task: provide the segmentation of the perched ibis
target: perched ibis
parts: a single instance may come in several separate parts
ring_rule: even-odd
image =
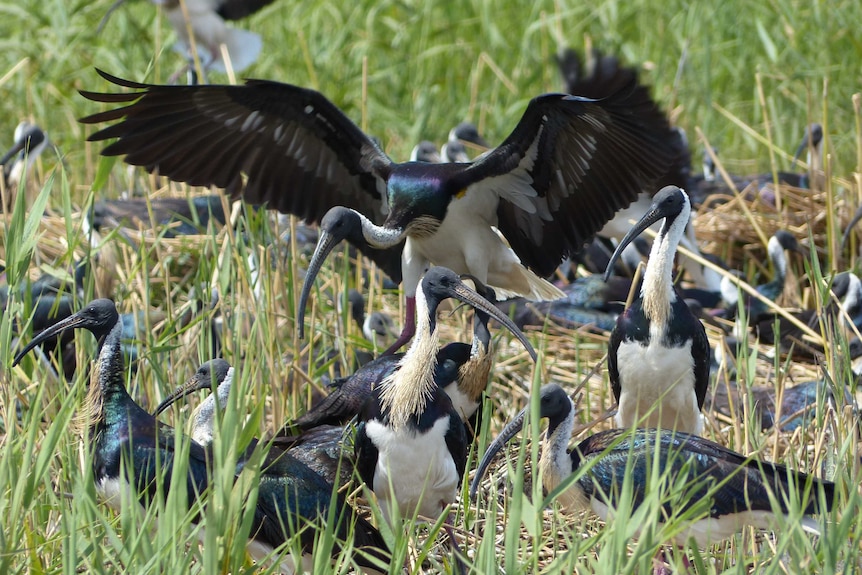
[[[628,309],[620,315],[611,334],[608,355],[609,375],[614,395],[619,406],[615,421],[620,428],[641,427],[659,427],[697,434],[701,433],[703,427],[702,410],[709,379],[710,350],[704,327],[679,295],[673,284],[673,262],[677,246],[685,231],[691,212],[689,200],[684,191],[675,186],[667,186],[655,195],[650,209],[621,241],[612,257],[605,275],[607,280],[613,264],[626,245],[653,223],[664,220],[653,244],[639,293]]]
[[[395,280],[404,278],[408,313],[402,334],[390,350],[403,346],[415,330],[415,293],[421,276],[431,263],[469,274],[494,288],[500,298],[519,294],[539,300],[559,298],[561,292],[541,277],[552,274],[564,256],[575,252],[617,212],[634,200],[641,189],[664,172],[674,153],[666,138],[669,128],[665,116],[634,78],[601,100],[556,93],[534,97],[510,135],[500,145],[471,163],[395,163],[330,101],[316,91],[270,81],[250,80],[241,86],[157,86],[125,80],[100,72],[105,79],[132,92],[112,93],[80,92],[90,100],[123,105],[82,119],[85,124],[119,121],[89,136],[91,141],[119,138],[101,151],[105,155],[124,155],[126,162],[188,184],[223,187],[229,195],[318,222],[332,207],[340,211],[321,222],[321,235],[305,282],[311,282],[327,254],[341,239],[351,239]],[[401,269],[393,271],[392,260],[400,256]]]
[[[655,465],[667,479],[661,482],[684,494],[676,506],[663,502],[658,524],[663,524],[668,517],[682,517],[693,509],[702,508],[702,514],[688,518],[687,527],[672,539],[682,545],[693,539],[699,547],[705,547],[732,536],[746,526],[767,530],[774,527],[776,513],[789,514],[788,501],[798,499],[805,514],[822,513],[832,508],[836,496],[834,484],[776,464],[747,457],[698,436],[665,429],[610,430],[598,433],[580,442],[571,452],[567,451],[575,421],[575,406],[562,388],[553,384],[542,387],[539,405],[539,417],[548,419],[548,427],[543,439],[540,464],[545,492],[550,493],[574,474],[578,475],[556,499],[567,512],[591,510],[605,521],[612,519],[622,495],[629,492],[632,513],[659,487],[655,482]],[[522,427],[530,407],[526,407],[494,440],[480,463],[470,488],[471,496],[475,496],[479,485],[494,456]],[[807,530],[819,531],[817,521],[810,517],[801,517],[802,524]],[[579,473],[582,464],[587,469]]]
[[[124,386],[124,369],[121,345],[123,322],[113,302],[104,298],[89,303],[80,311],[36,336],[15,358],[15,365],[31,349],[46,339],[72,328],[87,328],[98,340],[98,355],[83,412],[89,422],[88,441],[94,451],[93,472],[97,493],[118,510],[125,490],[137,494],[139,503],[145,506],[158,494],[158,477],[166,491],[172,483],[171,477],[175,460],[175,429],[159,422],[130,397]],[[337,506],[340,521],[335,534],[344,541],[353,525],[353,549],[364,550],[378,559],[370,560],[362,551],[354,557],[357,564],[374,568],[388,555],[383,538],[370,524],[356,516],[341,496],[332,499],[333,487],[302,463],[285,453],[270,454],[263,466],[249,544],[249,552],[262,557],[293,536],[292,530],[309,522],[319,522],[331,505]],[[213,456],[207,448],[191,439],[186,484],[189,503],[199,498],[211,481]],[[305,529],[300,536],[304,552],[310,552],[315,542],[314,530]],[[281,562],[284,569],[293,572],[291,561],[287,559]],[[241,458],[237,465],[237,474],[241,473],[246,461]]]
[[[422,279],[416,300],[418,323],[417,335],[400,361],[397,369],[376,388],[364,407],[355,442],[356,464],[360,477],[376,495],[384,518],[393,521],[393,508],[397,508],[402,516],[411,517],[415,514],[437,519],[456,498],[466,466],[468,446],[464,425],[451,400],[434,379],[439,335],[436,314],[439,303],[448,298],[454,298],[485,312],[516,334],[535,359],[535,352],[523,334],[493,305],[463,283],[451,270],[436,267],[429,270]],[[445,527],[454,548],[458,547],[450,526]]]

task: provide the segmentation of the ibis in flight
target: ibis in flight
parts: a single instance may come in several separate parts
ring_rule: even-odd
[[[159,485],[163,485],[167,496],[176,457],[174,429],[159,422],[130,397],[124,386],[124,364],[121,348],[123,321],[113,301],[99,298],[89,303],[80,311],[39,334],[17,355],[13,365],[17,364],[28,351],[43,341],[68,329],[87,328],[98,340],[98,356],[83,411],[89,427],[87,440],[94,452],[93,471],[97,494],[121,512],[122,491],[137,493],[139,504],[146,506],[160,491]],[[333,499],[333,487],[306,466],[285,452],[270,453],[262,465],[248,551],[263,557],[292,537],[294,528],[327,516],[327,509],[334,504],[340,517],[336,535],[344,541],[354,524],[352,548],[360,551],[354,558],[357,564],[377,568],[388,554],[385,543],[377,530],[354,513],[340,494]],[[206,447],[191,439],[188,454],[186,486],[189,505],[206,491],[211,481],[213,456]],[[310,552],[315,542],[315,529],[304,529],[300,537],[304,553]],[[294,572],[289,559],[282,561],[283,569]],[[246,460],[241,458],[237,464],[237,474],[242,472]],[[376,557],[371,561],[365,554]]]
[[[151,0],[155,4],[164,6],[166,14],[179,39],[177,43],[176,50],[184,55],[189,62],[189,69],[194,70],[192,47],[194,45],[200,58],[202,71],[206,82],[206,71],[211,70],[224,73],[227,69],[227,65],[223,58],[221,46],[225,47],[229,58],[231,67],[234,72],[240,72],[255,62],[262,48],[261,36],[253,32],[229,26],[226,21],[234,21],[246,17],[270,4],[274,0]]]
[[[655,195],[650,209],[622,240],[612,256],[605,275],[607,279],[616,260],[626,245],[651,225],[663,219],[662,225],[653,243],[639,294],[628,309],[619,316],[610,338],[608,357],[609,376],[618,407],[616,422],[619,428],[658,426],[699,435],[703,427],[702,410],[709,379],[710,350],[704,327],[677,292],[673,282],[673,262],[678,244],[685,231],[691,212],[688,196],[677,186],[666,186]]]
[[[747,457],[701,437],[667,429],[610,430],[595,434],[582,441],[571,451],[567,450],[575,422],[575,406],[564,390],[556,384],[542,386],[539,404],[539,417],[548,419],[548,428],[543,437],[540,464],[545,492],[550,493],[565,483],[569,486],[555,499],[567,513],[590,510],[607,522],[612,519],[619,503],[627,496],[633,514],[653,493],[662,490],[658,482],[684,494],[676,505],[663,500],[658,523],[663,524],[668,517],[686,517],[687,526],[672,539],[683,546],[692,538],[699,547],[707,547],[740,531],[748,525],[762,530],[775,527],[777,514],[790,514],[789,501],[799,500],[804,515],[826,512],[832,508],[836,496],[834,484],[781,465]],[[512,420],[489,447],[478,467],[470,488],[473,498],[493,457],[523,426],[529,406]],[[808,516],[800,518],[804,529],[819,533],[819,522]],[[577,475],[577,480],[565,482],[572,475]]]
[[[432,263],[472,275],[504,297],[522,295],[541,301],[561,297],[560,291],[541,277],[552,274],[564,257],[579,250],[616,212],[631,203],[642,189],[665,171],[673,156],[666,117],[634,79],[600,100],[564,94],[544,94],[531,100],[510,135],[497,147],[471,163],[394,163],[370,137],[318,91],[276,82],[250,79],[243,85],[160,86],[120,79],[100,71],[105,79],[131,92],[119,93],[80,92],[88,99],[120,106],[81,119],[88,124],[116,122],[88,137],[92,142],[118,138],[102,150],[103,155],[125,155],[126,162],[192,185],[224,187],[227,194],[311,221],[320,221],[332,207],[340,210],[322,231],[311,269],[315,269],[338,241],[357,238],[357,247],[392,273],[392,259],[401,257],[401,269],[389,276],[394,280],[404,279],[407,299],[405,327],[390,351],[403,346],[415,331],[415,295],[421,276]]]
[[[355,442],[356,464],[360,477],[375,494],[384,518],[389,522],[393,521],[395,508],[403,518],[418,515],[433,519],[439,518],[448,505],[456,500],[467,463],[468,445],[464,425],[450,398],[435,381],[436,358],[439,336],[436,316],[438,305],[445,299],[454,298],[489,314],[519,338],[535,360],[535,351],[520,331],[494,305],[466,286],[456,274],[445,268],[433,267],[424,275],[417,293],[417,334],[395,371],[373,390],[371,398],[365,403]],[[453,549],[458,547],[451,528],[447,523],[446,527]]]

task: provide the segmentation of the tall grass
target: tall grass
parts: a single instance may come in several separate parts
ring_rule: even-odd
[[[130,189],[149,195],[182,195],[189,190],[100,158],[75,119],[98,110],[75,90],[107,88],[93,67],[136,80],[163,82],[184,63],[171,49],[174,34],[150,2],[129,2],[116,11],[102,31],[96,27],[113,0],[26,0],[0,4],[0,144],[10,144],[14,125],[26,116],[44,127],[60,152],[40,158],[30,185],[38,200],[28,208],[21,200],[4,222],[0,251],[9,282],[20,283],[37,268],[61,268],[88,253],[96,263],[85,297],[112,296],[124,311],[160,308],[167,318],[140,331],[138,370],[127,375],[131,395],[144,406],[153,406],[211,354],[210,319],[217,310],[225,313],[224,355],[239,368],[232,409],[226,412],[216,442],[218,476],[204,512],[206,533],[191,521],[198,510],[184,511],[183,489],[146,511],[130,503],[120,515],[96,502],[90,448],[70,426],[87,381],[81,373],[69,384],[51,378],[49,368],[33,360],[10,370],[16,317],[26,339],[30,304],[13,297],[0,321],[0,433],[0,573],[139,572],[245,572],[252,569],[243,548],[250,524],[242,502],[255,498],[254,472],[234,486],[231,466],[242,443],[306,409],[324,380],[348,369],[352,346],[369,346],[336,304],[343,292],[362,281],[342,257],[324,271],[310,303],[305,341],[295,337],[296,291],[305,258],[297,245],[267,251],[278,233],[269,214],[245,211],[237,225],[188,239],[157,238],[135,232],[106,234],[93,250],[82,235],[79,208]],[[859,2],[804,3],[798,0],[724,2],[520,1],[299,3],[279,0],[241,24],[264,36],[264,54],[243,76],[275,79],[320,89],[400,160],[420,138],[441,141],[456,122],[473,119],[492,143],[506,137],[531,96],[560,88],[551,57],[560,46],[591,44],[635,64],[673,118],[692,137],[700,127],[731,172],[784,169],[807,122],[824,121],[839,210],[853,210],[858,199],[859,131],[850,98],[858,87],[862,49],[851,23],[862,21]],[[663,500],[680,496],[678,489],[658,490],[639,511],[624,507],[605,529],[589,516],[566,516],[549,503],[529,471],[537,468],[539,424],[534,422],[510,460],[501,462],[477,503],[469,503],[464,491],[457,521],[476,572],[647,572],[660,543],[687,518],[677,517],[659,529],[656,511]],[[710,418],[709,436],[737,450],[836,478],[842,495],[839,511],[823,518],[824,537],[811,538],[792,525],[774,535],[745,534],[705,551],[689,550],[698,572],[850,572],[860,569],[858,415],[847,406],[830,407],[824,398],[810,427],[793,433],[760,430],[750,417]],[[574,386],[605,354],[605,337],[551,328],[531,336],[546,358],[535,373],[520,348],[503,336],[477,451],[481,452],[504,421],[529,401],[529,390],[551,379]],[[448,552],[430,536],[437,527],[384,531],[394,551],[413,571],[452,570]],[[767,383],[777,388],[821,374],[818,366],[778,360],[769,362],[751,353],[736,366],[741,386]],[[585,387],[580,416],[585,424],[603,413],[614,402],[601,370]],[[833,388],[857,392],[840,339],[826,331]],[[448,340],[470,338],[468,317],[460,313],[444,322]],[[400,298],[374,286],[371,306],[399,314]],[[257,298],[248,258],[259,257],[267,270]],[[86,365],[95,348],[89,334],[77,336],[79,365]],[[809,290],[822,299],[822,279],[817,272]],[[222,297],[214,310],[208,306],[213,287]],[[186,410],[167,419],[182,427]],[[717,331],[709,331],[714,346],[721,342]]]

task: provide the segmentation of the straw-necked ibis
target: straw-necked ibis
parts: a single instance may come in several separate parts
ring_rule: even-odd
[[[7,212],[11,210],[20,185],[25,176],[37,159],[48,146],[48,138],[44,131],[36,125],[28,122],[20,122],[16,128],[14,134],[14,143],[0,159],[0,163],[3,167],[3,188],[4,208]]]
[[[471,163],[395,163],[330,101],[316,91],[270,81],[250,80],[241,86],[158,86],[123,80],[100,72],[105,79],[134,92],[116,94],[81,92],[90,100],[124,105],[80,120],[86,124],[121,120],[89,137],[91,141],[120,138],[101,152],[106,155],[124,155],[127,162],[189,184],[222,187],[231,195],[312,221],[320,221],[331,207],[344,206],[322,231],[306,282],[336,243],[354,234],[360,249],[375,248],[374,261],[401,256],[405,293],[408,298],[406,326],[393,348],[403,346],[415,329],[415,293],[421,276],[431,263],[469,274],[495,289],[498,296],[524,295],[539,300],[560,298],[560,291],[540,277],[552,274],[564,256],[575,252],[619,210],[635,199],[640,190],[665,171],[673,153],[666,139],[669,129],[665,116],[634,79],[602,100],[554,93],[533,98],[510,136],[499,146]]]
[[[673,261],[679,240],[684,234],[691,212],[689,200],[684,191],[675,186],[667,186],[655,195],[650,209],[621,241],[612,257],[605,278],[609,275],[613,263],[628,243],[653,223],[664,220],[653,243],[640,291],[628,309],[620,315],[611,334],[608,356],[608,366],[613,392],[619,406],[615,421],[620,428],[659,426],[699,435],[703,426],[701,410],[708,387],[710,351],[704,327],[679,295],[673,284]]]
[[[830,510],[836,496],[834,484],[776,464],[747,457],[701,437],[664,429],[613,430],[598,433],[582,441],[571,451],[567,450],[575,422],[575,406],[562,388],[554,384],[542,387],[539,403],[539,417],[548,419],[548,427],[543,439],[540,465],[545,493],[553,492],[573,474],[578,475],[556,499],[569,512],[591,510],[605,521],[612,519],[618,504],[629,492],[632,513],[663,484],[684,495],[673,504],[663,499],[658,522],[662,525],[668,518],[696,514],[685,519],[688,526],[672,539],[682,545],[693,539],[699,547],[706,547],[722,539],[730,537],[747,526],[763,529],[774,528],[776,513],[789,514],[789,500],[798,500],[805,516]],[[501,432],[491,445],[480,463],[470,488],[471,496],[475,496],[484,474],[496,453],[523,428],[528,406]],[[810,517],[800,517],[803,527],[818,532],[818,522]]]
[[[135,494],[144,507],[159,493],[159,481],[168,491],[176,458],[174,429],[159,422],[130,397],[124,386],[124,364],[121,349],[123,322],[113,302],[100,298],[89,303],[80,311],[36,336],[15,358],[15,365],[31,349],[46,339],[68,329],[87,328],[98,340],[98,356],[83,412],[89,423],[88,440],[94,450],[93,473],[97,493],[118,510],[123,499],[120,494],[127,491]],[[338,526],[334,531],[344,541],[354,524],[352,546],[384,560],[388,552],[381,536],[370,524],[356,516],[340,495],[333,498],[333,487],[304,465],[287,454],[278,452],[270,455],[263,465],[249,543],[249,553],[265,555],[293,536],[293,530],[310,522],[319,522],[331,505],[337,506]],[[195,441],[190,439],[186,485],[190,505],[206,491],[212,477],[212,453]],[[309,552],[315,543],[314,530],[304,529],[300,536],[304,551]],[[358,565],[378,566],[361,553],[354,556]],[[237,474],[241,473],[246,461],[240,458],[237,465]],[[292,572],[290,561],[284,560],[282,566]]]
[[[454,298],[483,311],[506,327],[519,338],[535,359],[535,352],[524,336],[497,308],[463,283],[451,270],[436,267],[429,270],[422,279],[416,300],[418,324],[416,336],[394,372],[377,387],[363,409],[355,443],[357,469],[361,478],[376,495],[382,514],[387,521],[392,521],[395,507],[403,517],[411,517],[415,514],[437,519],[456,498],[466,466],[468,446],[464,425],[450,398],[437,384],[434,378],[439,335],[436,314],[438,306],[445,299]],[[447,524],[447,531],[453,547],[458,547],[451,529]]]

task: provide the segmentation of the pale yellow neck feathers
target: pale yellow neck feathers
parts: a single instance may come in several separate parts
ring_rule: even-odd
[[[404,426],[411,416],[421,414],[432,396],[435,384],[434,377],[439,339],[437,329],[431,330],[427,305],[420,285],[416,298],[417,327],[413,342],[399,363],[398,369],[382,382],[381,402],[383,408],[389,410],[390,424],[396,429]]]

